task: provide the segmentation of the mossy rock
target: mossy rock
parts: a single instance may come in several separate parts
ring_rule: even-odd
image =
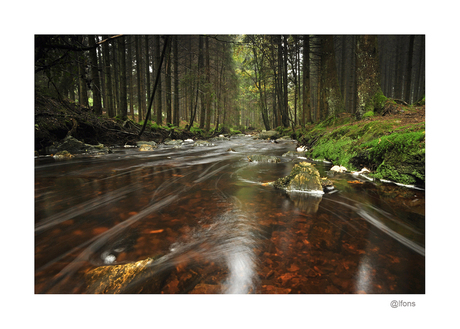
[[[67,151],[65,150],[58,152],[52,156],[57,159],[69,159],[74,157],[74,155],[73,155]]]
[[[261,155],[251,155],[247,156],[249,162],[262,162],[273,163],[277,163],[281,161],[278,157],[273,156]]]
[[[112,294],[117,293],[160,293],[162,286],[163,279],[169,274],[167,272],[161,273],[157,273],[152,265],[158,257],[154,257],[138,261],[138,262],[121,265],[101,266],[88,271],[85,275],[85,279],[87,286],[87,293],[108,293]]]
[[[261,139],[276,139],[280,137],[280,136],[279,132],[274,130],[269,130],[271,131],[267,131],[259,133],[258,138]]]
[[[289,175],[285,177],[279,179],[273,184],[275,188],[283,189],[287,191],[294,191],[317,192],[323,192],[323,188],[321,183],[321,179],[319,171],[310,163],[306,162],[300,162],[302,163],[295,164]]]
[[[68,136],[61,141],[53,143],[53,145],[46,150],[50,153],[56,153],[62,151],[66,151],[72,154],[80,154],[84,153],[89,154],[103,154],[112,153],[107,146],[106,148],[103,144],[93,145],[84,143],[71,136]]]

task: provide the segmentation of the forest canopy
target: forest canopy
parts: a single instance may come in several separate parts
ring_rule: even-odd
[[[270,130],[280,126],[288,127],[303,126],[345,113],[360,118],[371,112],[379,113],[388,97],[409,104],[425,101],[425,35],[118,35],[35,35],[35,89],[60,99],[68,99],[87,108],[96,114],[143,122],[150,108],[149,119],[159,125],[198,127],[207,131],[222,125]]]

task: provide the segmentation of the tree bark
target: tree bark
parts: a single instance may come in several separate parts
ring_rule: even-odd
[[[166,49],[166,71],[165,78],[166,92],[165,90],[166,96],[165,94],[166,102],[166,124],[171,124],[172,122],[171,91],[171,48],[168,44],[168,46]]]
[[[357,50],[356,48],[357,64],[356,72],[357,78],[357,88],[356,93],[357,97],[356,112],[356,117],[361,118],[363,114],[369,111],[379,111],[381,104],[378,104],[377,99],[380,95],[383,96],[380,85],[380,70],[378,56],[377,36],[372,35],[357,36]]]
[[[136,59],[136,64],[137,86],[137,97],[138,113],[139,119],[144,118],[145,114],[142,101],[144,94],[142,87],[142,76],[143,76],[142,72],[141,57],[140,55],[141,53],[139,36],[135,36]]]
[[[115,117],[113,103],[112,80],[111,75],[112,75],[110,63],[109,45],[107,42],[102,45],[103,49],[103,55],[105,68],[106,80],[105,78],[106,86],[106,90],[107,94],[106,96],[107,104],[103,104],[106,110],[106,114],[110,117]],[[109,37],[105,34],[104,39],[106,39]]]
[[[409,103],[411,103],[411,91],[412,71],[413,52],[414,44],[414,35],[410,36],[409,44],[408,61],[406,67],[406,72],[405,76],[406,76],[405,82],[405,86],[404,91],[405,91],[404,100],[408,102]]]
[[[179,113],[179,72],[178,67],[179,63],[178,56],[178,36],[174,36],[173,39],[173,47],[174,69],[174,107],[173,124],[178,127],[179,127],[180,120]]]
[[[344,110],[343,100],[341,95],[337,72],[333,36],[329,35],[327,36],[323,36],[321,56],[322,56],[321,63],[321,94],[320,105],[322,116],[321,114],[321,119],[325,119],[326,117],[336,115]]]
[[[155,34],[154,39],[154,52],[156,60],[155,61],[156,65],[156,70],[160,70],[159,72],[155,71],[159,75],[158,84],[158,88],[156,100],[156,122],[160,127],[163,123],[162,114],[162,97],[161,72],[160,61],[161,57],[160,52],[160,36]]]
[[[127,89],[126,66],[126,59],[125,42],[125,38],[123,37],[117,40],[118,44],[119,55],[120,67],[120,98],[119,115],[123,120],[127,120]]]
[[[92,78],[93,106],[93,110],[96,115],[102,115],[101,91],[101,87],[100,83],[98,66],[95,37],[94,35],[88,35],[89,44],[91,47],[95,47],[90,50],[91,62],[91,72]]]
[[[310,44],[308,35],[303,35],[303,63],[302,67],[303,71],[303,80],[302,89],[303,95],[302,104],[303,108],[302,119],[302,126],[305,127],[306,122],[311,122],[310,95],[310,59],[309,61],[310,53]]]

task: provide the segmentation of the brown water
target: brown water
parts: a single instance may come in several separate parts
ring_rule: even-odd
[[[296,148],[295,142],[272,143],[245,138],[216,143],[211,147],[195,147],[185,145],[180,149],[164,147],[151,152],[141,152],[136,149],[115,149],[113,154],[96,157],[89,156],[60,161],[48,157],[35,160],[35,293],[42,293],[284,293],[321,294],[334,293],[425,293],[425,191],[369,181],[346,174],[334,175],[336,192],[319,195],[286,193],[263,184],[288,174],[295,163],[303,160],[281,157],[283,153]],[[282,163],[249,163],[245,156],[256,153],[279,156]],[[322,175],[327,176],[330,164],[315,163]],[[231,147],[237,152],[226,152]]]

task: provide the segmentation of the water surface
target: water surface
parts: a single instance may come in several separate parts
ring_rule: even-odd
[[[137,149],[115,149],[113,154],[102,156],[82,156],[58,161],[51,158],[37,158],[35,164],[35,293],[269,293],[335,294],[344,293],[425,293],[425,191],[371,181],[348,174],[333,175],[336,191],[318,196],[304,193],[286,193],[264,184],[288,174],[295,163],[303,160],[280,156],[296,147],[294,140],[276,144],[247,137],[214,143],[213,147],[197,147],[187,144],[178,149],[165,146],[150,152],[141,152]],[[251,154],[276,155],[283,160],[279,163],[250,163],[246,157]],[[318,162],[316,166],[323,176],[327,176],[331,165]]]

